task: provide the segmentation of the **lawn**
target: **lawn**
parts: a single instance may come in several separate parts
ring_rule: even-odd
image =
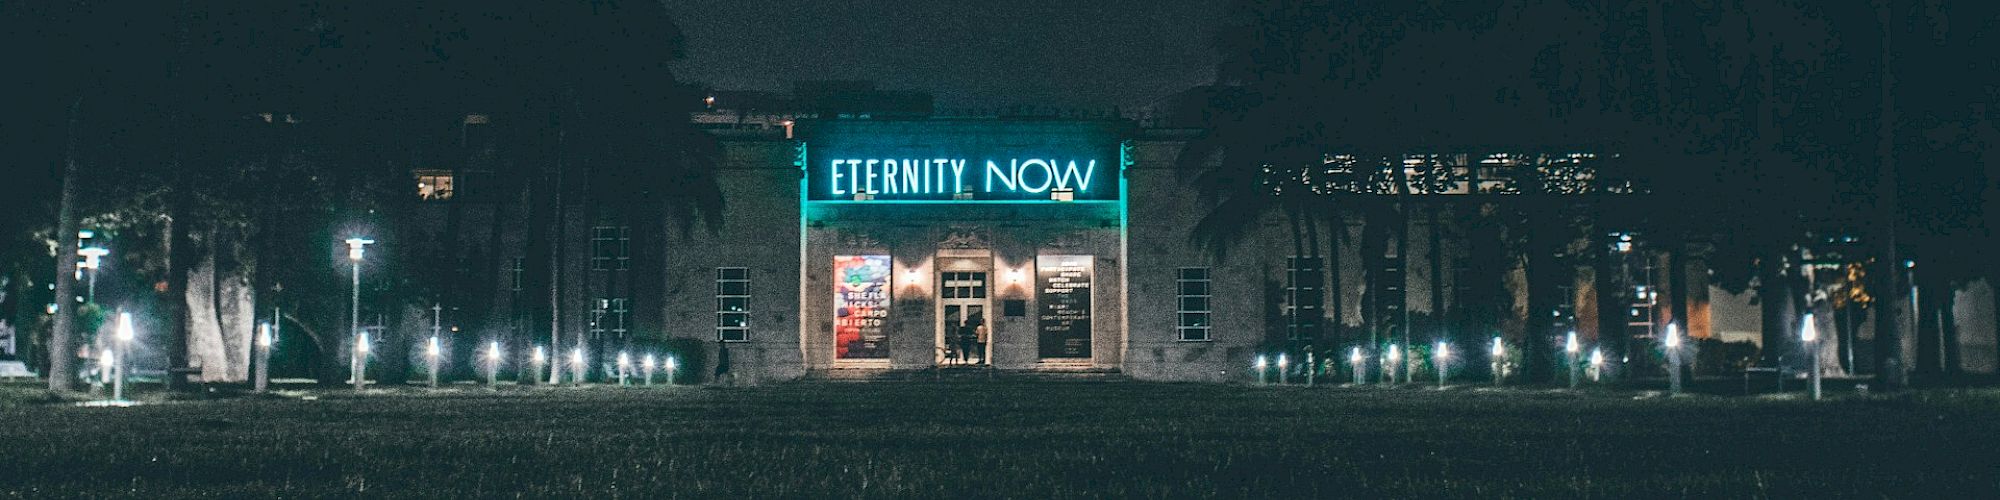
[[[0,400],[0,495],[70,497],[133,496],[584,496],[731,498],[746,497],[1660,497],[1879,497],[1994,498],[2000,495],[2000,393],[1976,390],[1930,391],[1824,402],[1709,396],[1664,400],[1635,393],[1476,389],[1363,389],[1003,380],[869,383],[799,383],[747,388],[645,388],[392,390],[357,397],[340,390],[105,408]]]

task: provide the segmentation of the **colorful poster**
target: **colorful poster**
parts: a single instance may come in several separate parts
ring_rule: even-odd
[[[891,271],[891,258],[886,255],[841,255],[834,258],[833,267],[834,279],[836,359],[886,359],[890,355],[886,336],[886,325],[890,307]]]
[[[1092,310],[1091,292],[1094,260],[1091,255],[1042,255],[1037,257],[1037,301],[1039,305],[1039,353],[1042,358],[1091,358]]]

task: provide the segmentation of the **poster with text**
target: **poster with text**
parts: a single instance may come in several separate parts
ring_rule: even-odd
[[[1039,353],[1042,358],[1091,358],[1093,258],[1089,255],[1042,255],[1037,257],[1037,301],[1039,305]]]
[[[833,267],[835,282],[835,321],[836,359],[885,359],[889,356],[886,328],[890,305],[891,258],[886,255],[844,255],[835,257]]]

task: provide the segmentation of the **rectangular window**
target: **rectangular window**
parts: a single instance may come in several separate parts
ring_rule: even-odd
[[[1211,341],[1212,292],[1209,267],[1182,267],[1177,270],[1177,293],[1178,341]]]
[[[453,196],[454,182],[453,172],[449,170],[418,170],[414,172],[417,184],[417,193],[420,200],[427,201],[440,201],[449,200]]]
[[[511,266],[509,270],[510,282],[511,291],[518,292],[524,290],[525,266],[525,259],[521,257],[515,257],[511,259]]]
[[[629,269],[629,226],[595,226],[592,232],[592,269],[599,271],[616,270],[621,271]]]
[[[717,269],[717,289],[716,293],[717,313],[717,331],[719,340],[727,342],[741,342],[749,340],[749,321],[750,317],[749,298],[749,276],[747,267],[722,267]]]
[[[629,316],[629,298],[601,298],[596,301],[590,332],[594,338],[606,338],[607,333],[611,338],[625,338],[629,332],[628,326]]]
[[[1293,256],[1287,259],[1286,305],[1284,309],[1287,337],[1291,340],[1311,340],[1318,334],[1322,315],[1324,269],[1321,258]]]

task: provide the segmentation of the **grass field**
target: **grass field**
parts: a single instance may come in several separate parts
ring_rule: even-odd
[[[1635,399],[1635,393],[1473,389],[1358,389],[1003,380],[875,383],[802,383],[746,388],[448,390],[403,389],[355,397],[341,390],[100,409],[14,400],[0,405],[0,495],[44,497],[159,496],[365,496],[874,497],[1830,497],[1994,498],[2000,495],[2000,392],[1932,391],[1819,403],[1753,398]]]

